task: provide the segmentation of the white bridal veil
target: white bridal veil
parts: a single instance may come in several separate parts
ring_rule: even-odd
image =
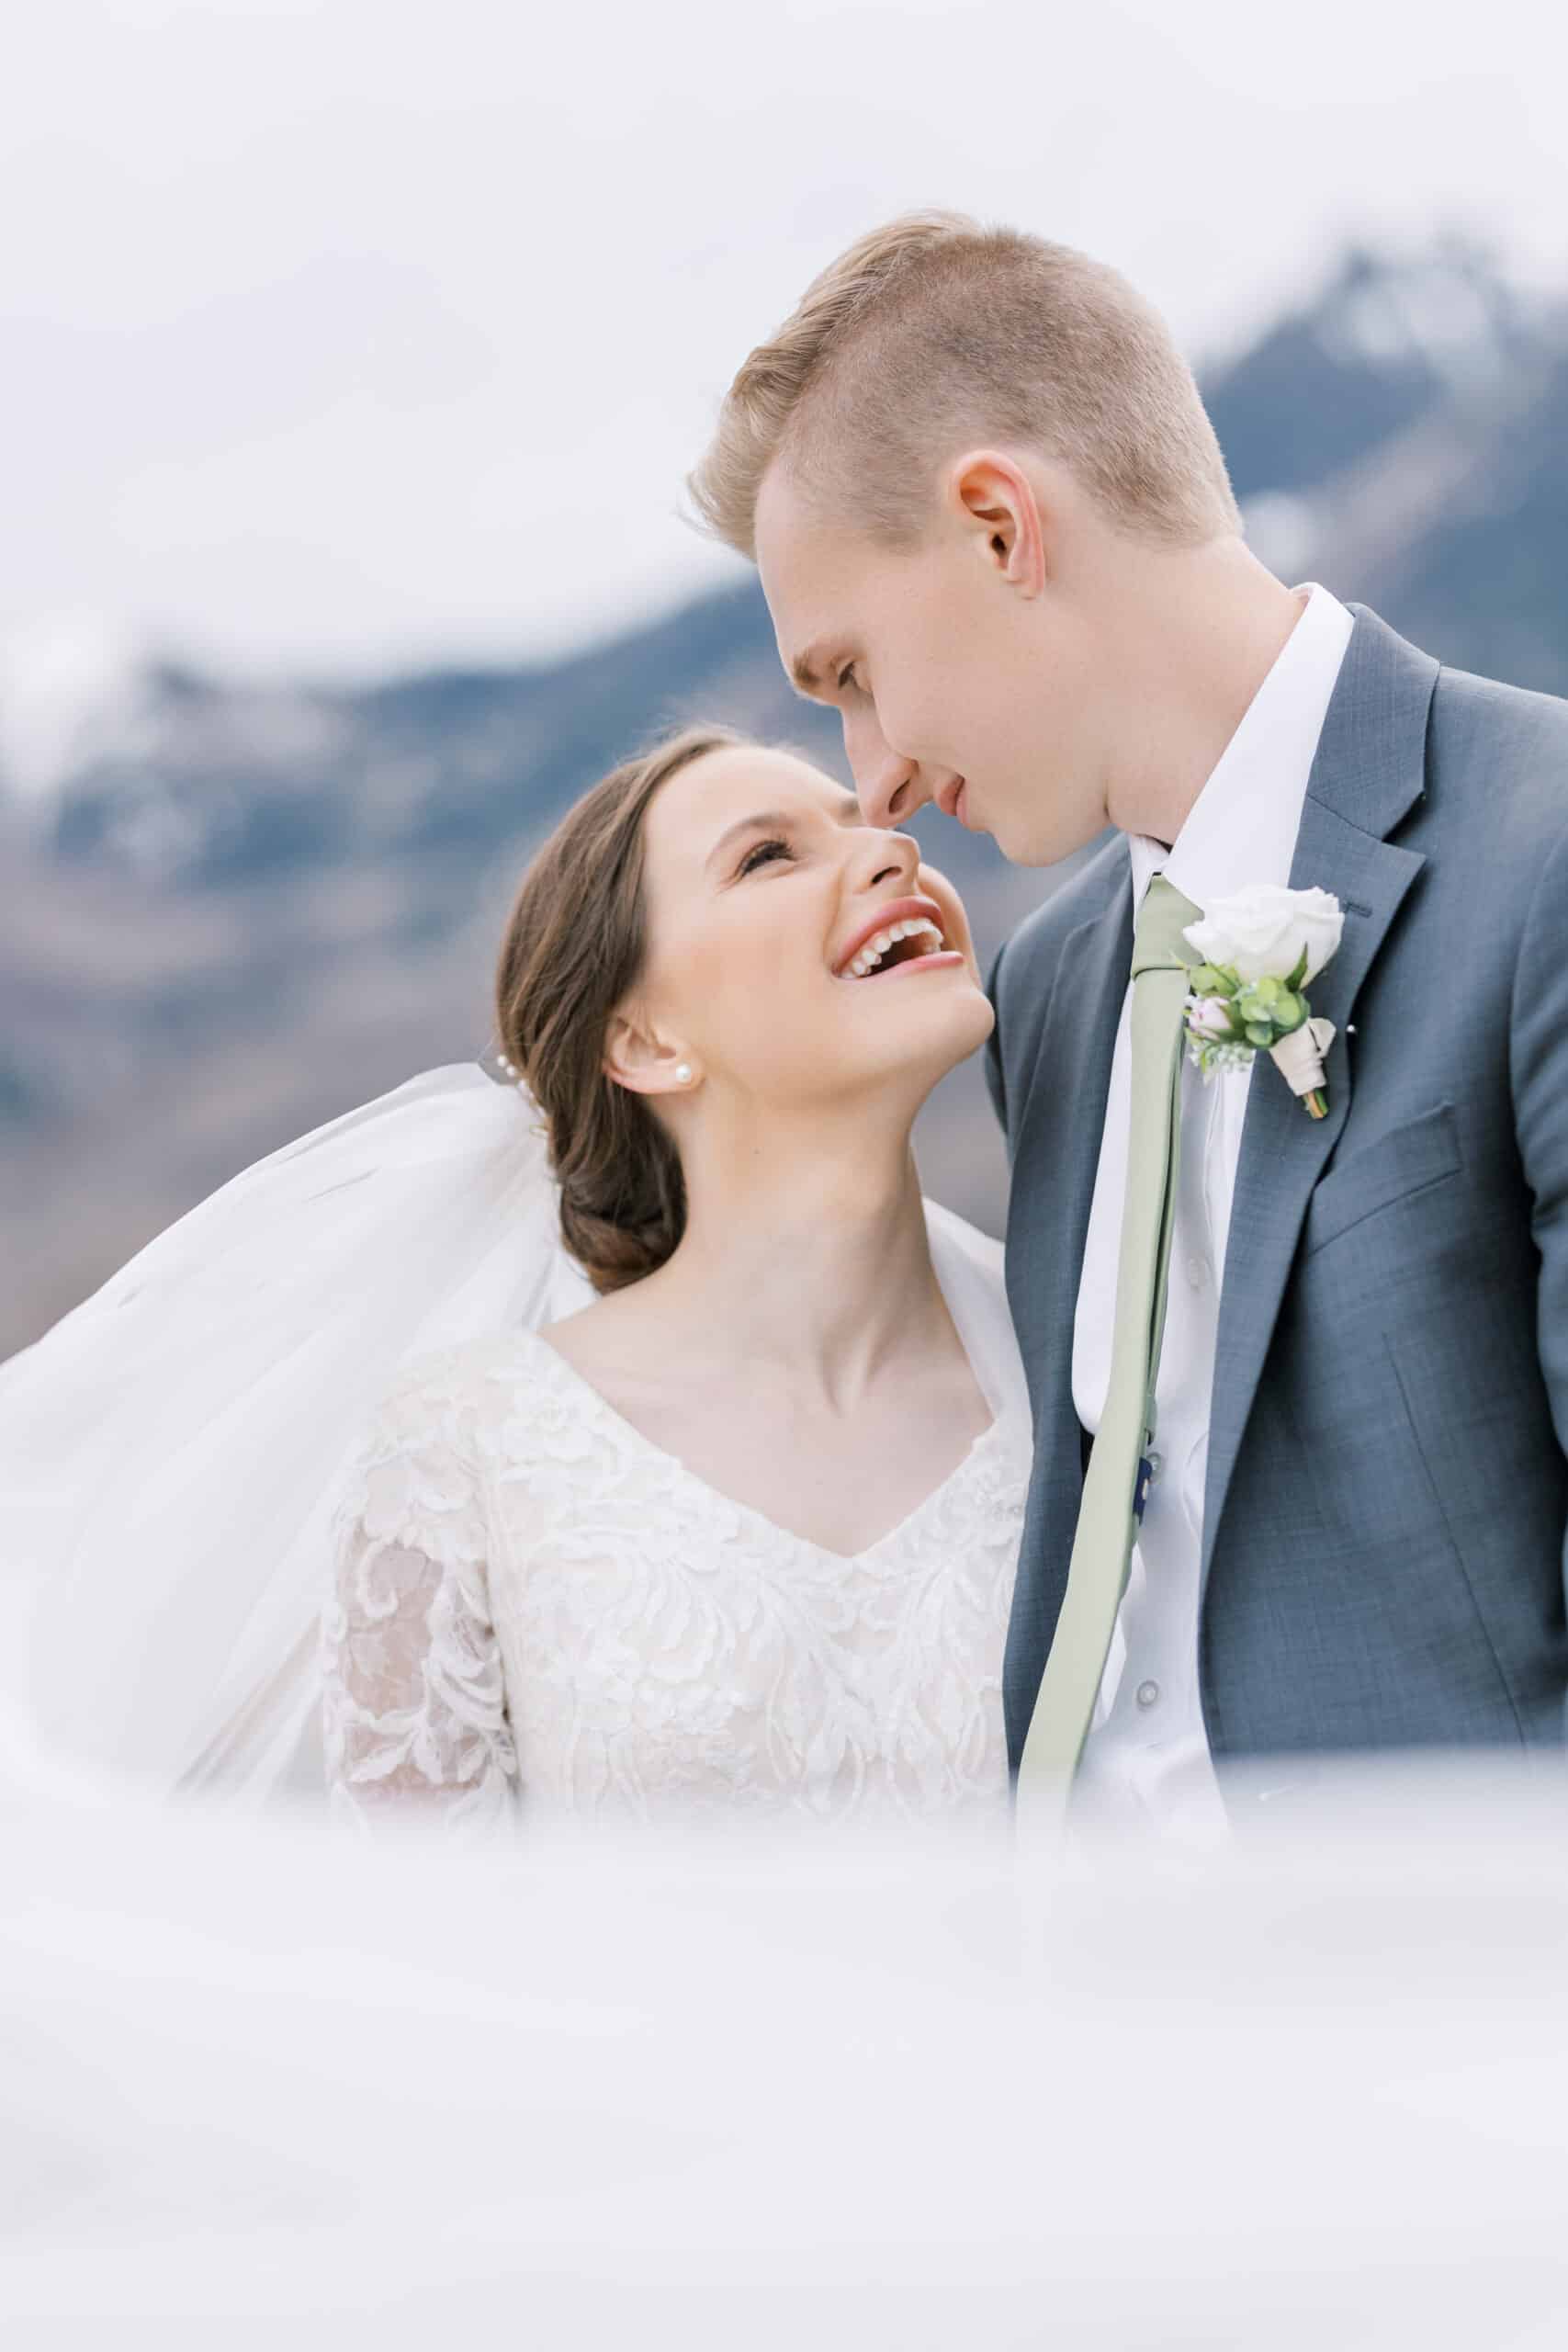
[[[557,1320],[593,1295],[563,1247],[542,1134],[528,1097],[471,1062],[432,1070],[251,1167],[164,1233],[38,1343],[0,1368],[0,1701],[13,1739],[36,1758],[158,1790],[207,1789],[253,1802],[309,1792],[321,1782],[315,1651],[339,1482],[376,1396],[407,1357],[507,1328]],[[928,1204],[933,1258],[948,1305],[994,1410],[1020,1401],[1022,1376],[1001,1290],[998,1246]]]
[[[543,1143],[526,1099],[469,1063],[429,1071],[251,1167],[161,1236],[36,1345],[0,1369],[0,1675],[11,1721],[46,1752],[169,1789],[217,1781],[242,1794],[310,1783],[316,1771],[313,1647],[338,1476],[378,1393],[404,1357],[514,1323],[548,1321],[592,1295],[561,1247]]]

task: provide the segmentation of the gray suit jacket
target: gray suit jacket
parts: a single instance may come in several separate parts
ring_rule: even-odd
[[[1313,1123],[1263,1056],[1253,1069],[1224,1278],[1205,1498],[1200,1666],[1204,1718],[1216,1757],[1448,1745],[1552,1746],[1563,1740],[1568,1436],[1568,704],[1441,668],[1360,607],[1311,775],[1291,879],[1337,893],[1347,913],[1342,948],[1312,989],[1313,1009],[1335,1022],[1326,1119]],[[1007,1255],[1009,1295],[1031,1384],[1037,1451],[1005,1667],[1007,1728],[1015,1770],[1060,1605],[1082,1486],[1082,1436],[1070,1393],[1074,1311],[1133,930],[1127,845],[1119,836],[1013,934],[994,967],[990,1080],[1013,1166]]]

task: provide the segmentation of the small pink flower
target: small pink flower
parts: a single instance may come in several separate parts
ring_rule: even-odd
[[[1194,1035],[1217,1041],[1228,1038],[1232,1026],[1230,1007],[1226,999],[1213,997],[1193,1001],[1188,1011],[1188,1027]]]

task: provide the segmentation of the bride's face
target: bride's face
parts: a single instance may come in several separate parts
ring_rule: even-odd
[[[739,746],[709,753],[671,777],[655,797],[643,821],[649,954],[629,1016],[641,1044],[643,1090],[675,1095],[711,1086],[779,1108],[880,1090],[891,1099],[917,1103],[942,1074],[982,1045],[993,1024],[960,899],[907,835],[865,825],[854,796],[803,760],[784,752]]]

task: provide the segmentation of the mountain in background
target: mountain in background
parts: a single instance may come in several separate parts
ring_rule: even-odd
[[[699,714],[801,745],[842,774],[836,723],[795,699],[782,679],[761,594],[748,583],[551,666],[441,671],[355,689],[238,686],[168,661],[148,662],[89,628],[34,634],[0,652],[0,1352],[26,1341],[168,1220],[250,1159],[433,1061],[468,1057],[486,1041],[488,973],[506,907],[531,848],[572,797],[662,725]],[[1450,239],[1410,261],[1349,253],[1309,305],[1280,319],[1204,382],[1255,547],[1276,571],[1368,603],[1433,654],[1521,684],[1568,693],[1568,328],[1559,311],[1523,300],[1483,252]],[[921,1127],[922,1165],[930,1190],[999,1230],[1004,1170],[975,1065],[942,1089]],[[1060,876],[1010,870],[990,845],[937,820],[927,844],[965,893],[984,954]]]

